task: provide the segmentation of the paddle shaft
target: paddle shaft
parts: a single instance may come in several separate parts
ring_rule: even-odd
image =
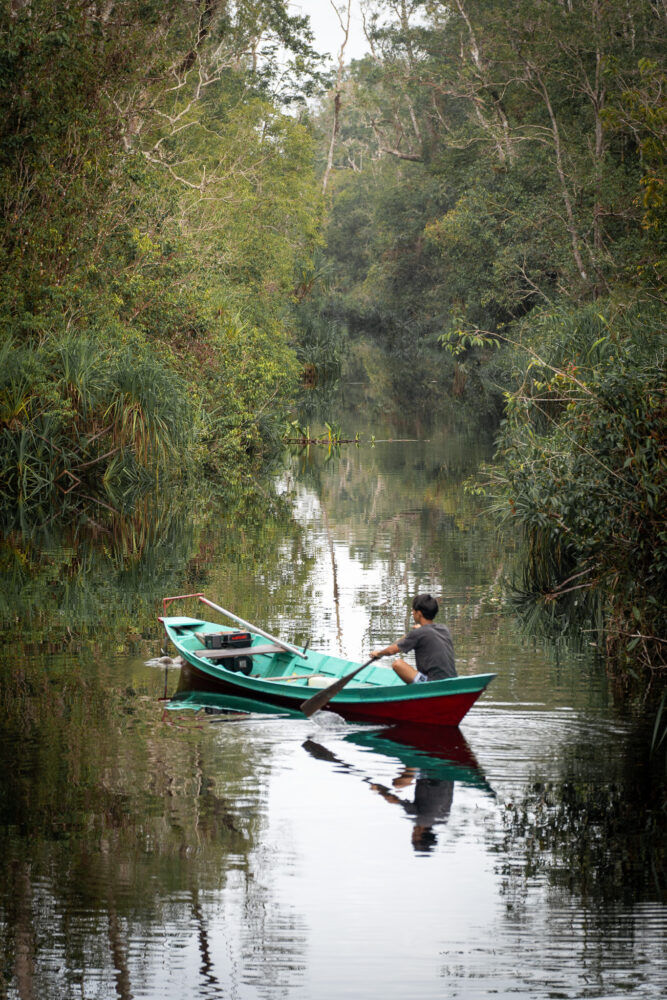
[[[225,609],[213,603],[202,595],[198,595],[201,602],[204,603],[245,627],[271,641],[282,648],[286,651],[293,653],[304,659],[307,658],[305,653],[296,647],[288,643],[273,636],[259,627],[248,622]]]
[[[375,661],[376,657],[372,657],[363,664],[328,687],[323,689],[300,705],[302,712],[308,717],[322,708],[338,693],[363,669]]]

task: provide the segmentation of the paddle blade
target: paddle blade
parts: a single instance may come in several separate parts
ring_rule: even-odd
[[[303,702],[300,707],[303,712],[308,718],[323,707],[339,692],[363,669],[373,662],[374,658],[371,658],[363,664],[328,687],[321,690],[315,695]]]

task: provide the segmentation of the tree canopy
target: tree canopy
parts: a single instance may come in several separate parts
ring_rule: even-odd
[[[321,311],[346,322],[352,335],[371,335],[394,354],[402,349],[413,359],[423,352],[446,374],[451,394],[480,414],[495,411],[503,419],[498,459],[489,488],[496,504],[526,535],[529,554],[524,579],[516,583],[529,618],[539,606],[557,633],[569,623],[582,628],[582,606],[590,629],[604,629],[609,648],[657,668],[667,663],[664,578],[667,447],[665,432],[665,227],[666,139],[664,50],[667,23],[664,6],[645,0],[526,0],[510,5],[492,0],[369,0],[362,4],[370,54],[350,67],[319,113],[321,163],[335,118],[337,143],[328,189],[329,211]]]

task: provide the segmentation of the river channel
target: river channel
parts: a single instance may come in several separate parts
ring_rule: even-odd
[[[260,493],[230,509],[163,495],[118,520],[11,534],[2,544],[2,727],[0,735],[0,997],[24,1000],[197,1000],[206,998],[334,1000],[513,997],[572,998],[659,997],[667,989],[664,770],[646,731],[610,686],[588,636],[576,648],[528,639],[502,605],[502,581],[513,572],[516,555],[463,484],[490,452],[492,443],[461,427],[396,424],[377,416],[369,427],[350,409],[341,416],[343,431],[361,443],[287,451]],[[346,723],[331,712],[307,718],[224,715],[213,697],[197,712],[169,702],[183,682],[178,670],[152,663],[164,643],[157,620],[162,597],[197,591],[285,639],[360,660],[405,632],[412,594],[428,590],[441,600],[440,618],[453,631],[459,672],[498,675],[458,730],[417,734]]]

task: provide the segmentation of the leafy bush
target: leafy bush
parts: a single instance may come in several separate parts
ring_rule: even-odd
[[[551,630],[604,626],[608,651],[622,660],[633,659],[651,668],[667,667],[667,524],[667,383],[660,313],[637,307],[614,315],[609,305],[603,315],[598,303],[571,314],[545,314],[532,334],[540,343],[539,357],[526,341],[516,351],[530,350],[533,356],[521,385],[507,395],[506,419],[501,432],[499,455],[503,465],[494,472],[496,497],[524,531],[529,546],[523,585],[517,591],[524,610],[545,609]]]
[[[101,344],[90,335],[64,338],[51,337],[39,344],[18,345],[7,340],[1,350],[0,401],[0,497],[9,506],[77,505],[92,493],[98,500],[117,492],[118,480],[134,468],[130,481],[146,484],[153,476],[140,474],[183,465],[200,428],[187,385],[167,360],[158,357],[140,341]]]

